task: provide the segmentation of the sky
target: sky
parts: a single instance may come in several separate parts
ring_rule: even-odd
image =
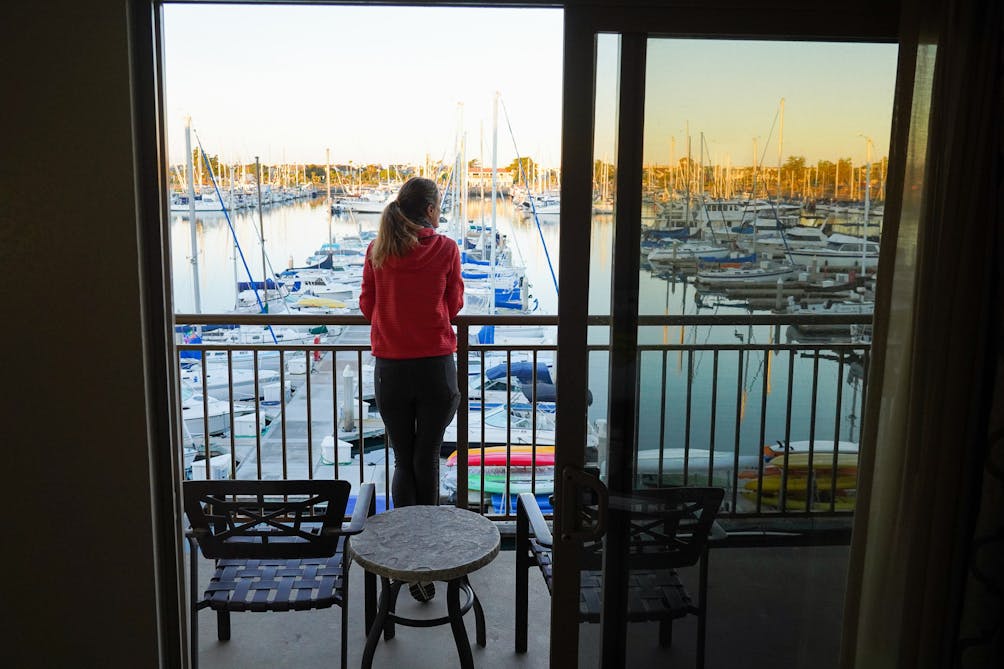
[[[186,114],[208,154],[219,154],[226,160],[324,164],[327,148],[333,164],[420,163],[427,157],[452,163],[460,137],[466,138],[466,158],[492,163],[493,105],[498,92],[497,164],[508,165],[518,153],[551,168],[560,164],[562,40],[561,10],[187,5],[165,6],[165,89],[170,162],[183,160]],[[645,163],[666,164],[675,137],[675,159],[685,155],[688,126],[694,159],[698,159],[700,132],[704,133],[706,154],[718,164],[750,165],[755,137],[761,161],[776,166],[780,131],[779,101],[784,98],[783,156],[801,155],[811,162],[847,157],[864,162],[867,136],[873,139],[873,160],[887,155],[897,46],[879,45],[652,39],[647,55]],[[602,35],[597,54],[596,157],[613,162],[617,63],[616,39]]]
[[[169,150],[172,163],[184,158],[184,117],[188,113],[207,153],[273,162],[283,161],[325,164],[325,149],[329,149],[333,163],[420,163],[428,156],[453,161],[462,105],[468,159],[484,157],[484,164],[491,165],[494,98],[499,92],[498,164],[507,166],[515,156],[514,140],[522,155],[536,155],[546,165],[560,163],[560,130],[562,14],[559,10],[510,10],[421,8],[166,5],[165,10],[165,79]],[[514,132],[507,132],[502,106],[507,112]]]

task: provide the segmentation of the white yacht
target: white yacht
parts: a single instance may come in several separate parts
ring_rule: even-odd
[[[825,246],[817,247],[806,247],[792,251],[788,254],[792,262],[800,265],[834,268],[863,268],[867,269],[877,267],[879,256],[879,244],[865,239],[839,234],[834,234],[829,237]]]

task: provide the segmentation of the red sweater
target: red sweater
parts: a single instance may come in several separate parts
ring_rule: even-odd
[[[456,351],[456,335],[450,323],[463,306],[463,286],[459,251],[456,243],[431,228],[424,228],[418,232],[419,244],[404,257],[388,256],[380,268],[373,268],[370,259],[371,246],[367,251],[360,297],[360,309],[371,324],[371,353],[377,358],[408,359],[447,355]]]

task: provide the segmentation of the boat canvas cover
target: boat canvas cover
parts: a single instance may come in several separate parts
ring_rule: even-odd
[[[521,384],[528,385],[533,383],[533,372],[534,366],[532,362],[524,361],[510,363],[507,374],[507,365],[504,363],[496,365],[486,370],[486,379],[493,380],[508,376],[517,378]],[[546,363],[536,362],[537,376],[537,383],[554,385]]]

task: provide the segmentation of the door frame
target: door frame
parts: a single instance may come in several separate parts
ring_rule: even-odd
[[[585,389],[588,383],[588,329],[592,315],[588,313],[589,264],[579,260],[590,256],[590,222],[594,152],[596,36],[604,32],[621,36],[617,119],[617,194],[615,211],[609,340],[611,344],[607,414],[608,440],[607,480],[611,502],[629,496],[634,475],[631,453],[635,438],[638,314],[638,287],[641,195],[647,42],[650,37],[777,40],[897,42],[900,13],[899,0],[854,0],[837,7],[817,1],[748,2],[741,4],[712,0],[699,6],[617,6],[607,3],[586,6],[566,1],[564,8],[561,186],[562,210],[559,249],[559,318],[557,363],[564,388]],[[575,517],[563,504],[567,478],[560,474],[555,481],[555,501],[550,656],[551,667],[578,667],[579,543],[563,519]],[[625,512],[612,502],[609,508],[603,567],[604,583],[620,596],[603,599],[601,661],[603,668],[624,667],[626,646],[626,571],[623,561],[627,538]],[[555,438],[566,447],[556,450],[556,473],[583,469],[585,462],[587,400],[585,392],[558,393]]]
[[[897,41],[900,15],[900,0],[849,0],[836,4],[819,0],[789,0],[766,2],[755,0],[708,0],[696,6],[676,6],[677,0],[653,1],[627,6],[618,0],[426,1],[404,0],[281,0],[270,4],[322,4],[409,6],[551,7],[564,9],[563,85],[561,170],[562,176],[561,258],[588,258],[590,246],[589,226],[580,224],[591,216],[595,34],[603,32],[686,37],[869,41]],[[174,385],[175,369],[171,362],[173,312],[166,260],[169,248],[162,152],[163,145],[162,10],[165,0],[129,0],[131,73],[134,84],[133,128],[141,153],[136,158],[139,234],[143,259],[144,320],[149,344],[146,351],[148,423],[153,443],[174,443],[178,426]],[[157,583],[162,657],[167,665],[187,664],[183,569],[177,529],[184,520],[176,494],[178,462],[171,449],[157,449],[149,479],[154,500],[154,577]],[[579,262],[559,263],[560,286],[557,359],[565,388],[587,388],[588,264]],[[578,625],[567,624],[576,617],[578,602],[578,570],[573,543],[563,540],[559,513],[555,516],[554,579],[551,619],[551,666],[578,666]],[[558,394],[557,437],[565,444],[585,444],[587,401],[585,392]],[[558,449],[555,468],[584,466],[584,449]],[[563,484],[557,476],[555,494],[560,503]],[[244,4],[263,4],[254,0],[244,0]]]

